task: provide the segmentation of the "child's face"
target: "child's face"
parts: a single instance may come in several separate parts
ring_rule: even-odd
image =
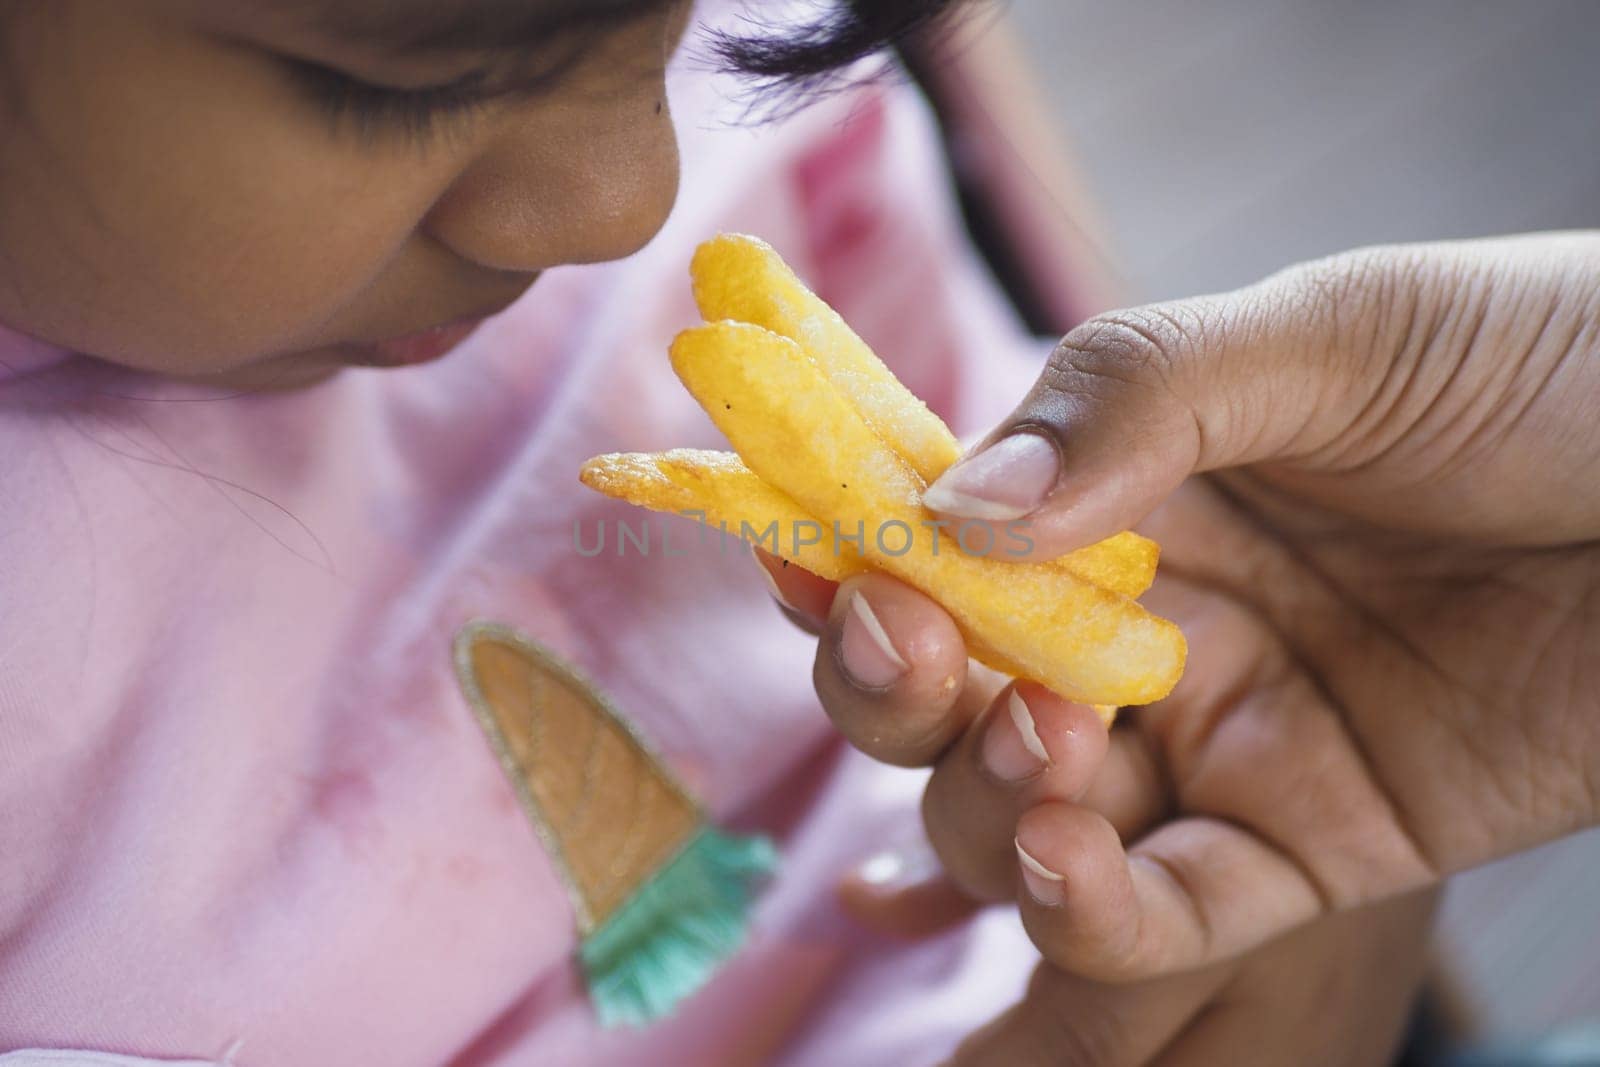
[[[687,21],[686,3],[663,4],[584,38],[552,34],[547,48],[426,53],[385,46],[382,27],[406,31],[413,15],[447,7],[528,13],[549,0],[0,0],[0,289],[0,322],[114,362],[176,375],[287,384],[320,378],[342,364],[390,364],[427,357],[462,331],[454,328],[417,339],[406,335],[491,314],[518,297],[547,266],[620,257],[642,245],[662,224],[677,191],[677,154],[663,93],[664,65]],[[476,78],[498,79],[512,61],[555,71],[539,90],[453,107]],[[335,70],[374,85],[416,90],[455,83],[459,89],[399,95],[356,88],[302,64]]]

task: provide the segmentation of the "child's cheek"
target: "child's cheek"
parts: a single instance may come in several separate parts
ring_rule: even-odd
[[[337,339],[352,306],[392,266],[405,263],[417,225],[459,165],[447,152],[421,153],[398,143],[378,147],[334,130],[286,85],[273,67],[140,16],[143,5],[95,5],[96,19],[82,17],[71,3],[36,30],[40,61],[27,65],[23,122],[7,122],[6,166],[0,178],[0,228],[9,260],[0,267],[0,320],[91,354],[155,370],[203,373]]]

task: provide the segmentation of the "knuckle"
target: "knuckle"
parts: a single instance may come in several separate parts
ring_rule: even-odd
[[[1195,334],[1205,330],[1197,315],[1182,306],[1154,305],[1104,314],[1079,325],[1059,342],[1051,357],[1047,372],[1053,385],[1062,391],[1083,393],[1114,386],[1143,388],[1167,382],[1186,354],[1195,348]]]
[[[1382,341],[1415,325],[1421,309],[1433,302],[1440,289],[1436,260],[1411,246],[1376,246],[1339,253],[1292,267],[1268,280],[1267,290],[1273,294],[1279,314],[1292,314],[1312,327],[1308,335],[1327,339],[1326,354],[1369,352],[1393,348]]]
[[[1289,269],[1279,276],[1281,291],[1292,301],[1312,309],[1321,309],[1330,313],[1361,306],[1387,287],[1392,259],[1387,252],[1377,249],[1359,249],[1313,260]]]
[[[1070,331],[1056,346],[1030,399],[1029,410],[1043,425],[1059,430],[1084,416],[1112,405],[1141,423],[1166,424],[1175,419],[1184,423],[1196,417],[1186,397],[1193,393],[1194,378],[1211,349],[1218,347],[1224,311],[1215,300],[1201,299],[1123,310],[1099,316]]]
[[[1324,382],[1338,383],[1338,394],[1324,403],[1318,430],[1302,441],[1305,455],[1342,467],[1367,463],[1410,434],[1413,414],[1427,409],[1437,378],[1428,369],[1438,365],[1432,357],[1449,348],[1449,337],[1472,338],[1483,321],[1479,287],[1463,284],[1458,255],[1434,246],[1392,245],[1356,249],[1292,267],[1268,279],[1259,289],[1266,317],[1302,323],[1303,358],[1321,368]]]

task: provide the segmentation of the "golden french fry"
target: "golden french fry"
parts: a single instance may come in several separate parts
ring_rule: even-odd
[[[752,324],[739,342],[723,336],[723,360],[734,367],[750,353],[741,346],[764,334],[768,345],[790,339],[781,356],[765,353],[769,371],[784,359],[811,367],[796,380],[805,411],[824,413],[849,432],[851,463],[839,463],[841,452],[808,413],[777,421],[808,449],[789,454],[754,428],[743,443],[723,424],[739,450],[765,448],[752,472],[738,455],[681,449],[654,455],[603,455],[586,464],[581,477],[592,488],[658,510],[694,513],[834,581],[872,567],[894,573],[941,600],[964,630],[973,657],[1009,674],[1037,680],[1080,700],[1098,684],[1119,703],[1153,699],[1168,690],[1181,670],[1185,646],[1176,628],[1123,598],[1141,594],[1152,581],[1160,549],[1153,542],[1128,532],[1063,558],[1037,564],[1002,563],[970,556],[923,524],[920,494],[960,453],[945,424],[897,380],[836,313],[804,286],[770,247],[754,238],[726,235],[702,245],[692,268],[696,298],[705,317]],[[897,523],[922,533],[926,547],[894,557],[887,548],[838,530],[852,526],[829,508],[863,505],[856,529]],[[857,471],[855,481],[872,487],[867,500],[836,496],[830,485],[836,469]],[[798,474],[809,463],[806,497],[793,498],[769,463]],[[790,401],[732,376],[726,382],[779,411]],[[716,422],[741,422],[730,402],[695,392]],[[716,358],[706,358],[703,383],[717,381]],[[1116,706],[1094,704],[1108,724]],[[1040,649],[1053,630],[1061,644]],[[901,492],[898,498],[881,498],[885,488]],[[1105,654],[1111,645],[1120,645],[1121,657]]]
[[[1015,676],[1036,680],[1069,699],[1095,704],[1143,704],[1167,695],[1181,673],[1186,647],[1176,625],[1148,614],[1134,602],[1054,566],[1002,562],[966,554],[950,539],[929,529],[919,499],[924,480],[879,435],[872,424],[796,341],[751,324],[722,322],[685,331],[671,345],[673,368],[759,478],[791,498],[805,512],[850,528],[897,524],[917,534],[904,554],[890,554],[869,534],[861,546],[869,565],[896,576],[940,601],[963,631],[974,657]]]
[[[580,472],[581,481],[594,490],[653,510],[693,516],[708,526],[744,538],[828,580],[839,581],[869,569],[860,556],[851,551],[839,551],[819,533],[828,529],[782,493],[757,477],[735,453],[676,448],[662,453],[621,453],[598,456],[586,462]],[[819,531],[818,539],[795,535],[794,530]]]
[[[851,547],[840,551],[811,538],[827,529],[787,497],[752,473],[735,453],[690,449],[675,449],[660,453],[621,453],[598,456],[586,462],[579,475],[584,484],[607,495],[662,512],[692,515],[707,524],[761,543],[763,547],[829,580],[838,581],[871,568]],[[978,648],[977,653],[988,665],[1005,671],[1011,665],[1000,654]],[[1094,706],[1107,726],[1114,719],[1116,707],[1107,705]]]
[[[728,320],[754,324],[791,339],[812,356],[823,373],[845,394],[887,445],[929,484],[962,455],[959,443],[940,418],[903,385],[835,311],[806,287],[769,244],[749,235],[723,234],[701,244],[690,264],[694,293],[701,315],[709,322]],[[1133,598],[1143,593],[1154,579],[1159,553],[1157,544],[1130,531],[1055,562],[1072,573]]]
[[[1159,557],[1159,547],[1156,542],[1130,531],[1125,531],[1095,544],[1038,564],[1051,569],[1061,569],[1113,592],[1131,598],[1137,598],[1147,590],[1153,582]]]
[[[702,316],[709,322],[728,320],[750,323],[791,339],[812,355],[826,376],[851,399],[883,441],[929,484],[962,455],[959,443],[940,418],[900,382],[833,309],[809,290],[769,244],[748,235],[722,234],[700,245],[691,264],[694,294]]]
[[[584,484],[607,495],[657,511],[696,516],[703,523],[751,541],[827,579],[837,581],[869,569],[851,544],[835,544],[830,524],[819,522],[790,498],[761,479],[735,453],[693,449],[676,449],[658,453],[620,453],[598,456],[586,462],[579,475]],[[1125,533],[1043,564],[1060,568],[1123,596],[1136,597],[1145,591],[1156,566],[1156,543],[1131,533]],[[796,529],[810,530],[806,522],[825,533],[821,544],[790,544],[809,538],[791,536]]]

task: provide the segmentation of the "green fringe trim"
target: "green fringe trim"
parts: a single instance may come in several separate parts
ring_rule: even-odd
[[[744,942],[747,917],[757,885],[776,868],[777,854],[769,839],[732,836],[704,827],[673,860],[640,887],[633,897],[582,943],[579,954],[595,1009],[603,1026],[640,1026],[669,1014],[679,1002],[697,990]]]

